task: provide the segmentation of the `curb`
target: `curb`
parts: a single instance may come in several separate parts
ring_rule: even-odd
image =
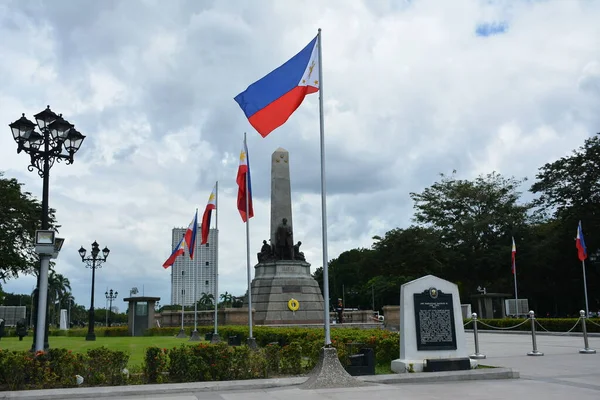
[[[470,380],[514,379],[518,379],[521,375],[518,371],[507,368],[486,368],[462,371],[426,372],[428,373],[408,373],[358,377],[358,379],[371,383],[386,384],[430,383],[447,382]]]
[[[0,392],[0,399],[24,399],[49,400],[106,398],[118,396],[144,396],[171,395],[195,392],[212,392],[216,391],[253,390],[299,386],[307,380],[307,376],[300,377],[230,381],[157,384],[79,388],[31,390],[4,392]],[[395,374],[360,376],[355,378],[364,382],[378,384],[418,383],[445,382],[468,380],[512,379],[519,378],[519,372],[508,368],[490,368],[476,370]]]

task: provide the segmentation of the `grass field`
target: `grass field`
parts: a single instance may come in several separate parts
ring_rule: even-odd
[[[190,345],[197,344],[201,342],[190,342],[189,339],[180,339],[170,336],[132,337],[97,337],[96,341],[86,341],[84,337],[70,337],[50,336],[49,343],[51,348],[65,348],[77,353],[85,352],[90,349],[104,346],[112,350],[118,350],[128,352],[130,355],[128,367],[137,366],[141,367],[146,347],[153,346],[169,349],[183,344]],[[17,337],[3,337],[0,341],[0,349],[24,351],[30,349],[33,341],[29,335],[20,342]]]

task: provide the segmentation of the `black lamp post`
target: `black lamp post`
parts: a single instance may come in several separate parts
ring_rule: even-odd
[[[108,325],[110,328],[111,324],[112,303],[117,297],[118,293],[116,290],[113,294],[113,289],[110,289],[110,291],[105,292],[105,296],[109,303],[108,321]]]
[[[75,129],[73,125],[62,118],[62,114],[58,115],[51,111],[49,105],[46,109],[34,116],[39,132],[35,130],[36,124],[27,119],[24,114],[17,120],[9,125],[14,139],[17,144],[17,154],[24,150],[30,157],[30,164],[27,169],[31,172],[37,168],[38,175],[43,179],[41,230],[49,230],[49,172],[55,161],[65,160],[67,164],[72,164],[74,155],[79,149],[85,137]],[[49,348],[48,339],[48,309],[47,302],[43,301],[46,306],[41,318],[38,311],[39,306],[32,310],[36,323],[45,325],[44,349]],[[39,287],[42,274],[47,280],[47,275],[44,270],[47,262],[48,255],[40,255],[40,270],[38,274],[36,290],[33,297],[40,299]],[[36,336],[36,329],[33,333],[33,341],[32,350],[35,350]],[[42,294],[47,299],[47,292]],[[47,283],[43,283],[46,288]]]
[[[91,256],[85,258],[86,250],[82,246],[79,250],[79,254],[81,257],[82,261],[86,263],[86,267],[92,268],[91,304],[90,302],[88,325],[88,332],[86,336],[86,341],[96,341],[96,336],[94,330],[95,321],[94,308],[94,299],[95,277],[95,271],[97,268],[101,268],[102,264],[107,260],[110,251],[106,246],[102,251],[102,257],[99,257],[100,253],[99,245],[95,240],[92,245]]]

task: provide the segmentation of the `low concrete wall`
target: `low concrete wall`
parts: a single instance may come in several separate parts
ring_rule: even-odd
[[[248,308],[227,308],[218,310],[218,325],[248,325]],[[155,320],[159,322],[161,327],[172,327],[181,326],[181,311],[169,310],[155,315]],[[197,311],[197,322],[199,326],[203,326],[214,325],[214,310]],[[195,314],[194,311],[184,311],[184,326],[193,326]],[[156,322],[153,327],[157,326]]]
[[[398,331],[400,326],[400,305],[389,305],[383,307],[384,323],[384,327],[394,331]]]

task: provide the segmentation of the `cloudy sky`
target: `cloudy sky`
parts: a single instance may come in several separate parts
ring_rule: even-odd
[[[582,1],[407,0],[255,1],[181,1],[137,0],[125,1],[1,0],[0,9],[0,120],[5,127],[0,137],[0,170],[26,184],[24,188],[41,198],[42,179],[27,170],[28,156],[17,153],[8,125],[24,112],[30,120],[48,104],[87,136],[73,165],[55,164],[50,173],[50,204],[56,211],[66,241],[55,269],[70,279],[77,303],[89,305],[91,273],[81,262],[76,250],[95,241],[111,249],[109,260],[97,274],[96,305],[103,306],[106,287],[128,294],[130,287],[144,288],[144,293],[170,300],[170,271],[161,267],[171,251],[171,228],[187,226],[196,208],[203,210],[214,183],[219,180],[220,288],[241,296],[246,286],[245,228],[236,209],[235,178],[243,133],[247,132],[253,179],[255,214],[250,226],[253,261],[263,239],[269,238],[270,200],[270,154],[280,146],[290,151],[295,238],[302,241],[307,260],[315,267],[322,266],[318,97],[311,94],[287,123],[263,139],[253,130],[232,97],[301,50],[323,28],[323,55],[329,251],[330,259],[351,248],[371,246],[371,236],[409,225],[413,207],[408,192],[421,190],[455,168],[463,179],[496,170],[507,175],[533,178],[538,167],[568,153],[600,128],[600,2]],[[6,282],[6,291],[30,292],[36,282],[31,276]]]

